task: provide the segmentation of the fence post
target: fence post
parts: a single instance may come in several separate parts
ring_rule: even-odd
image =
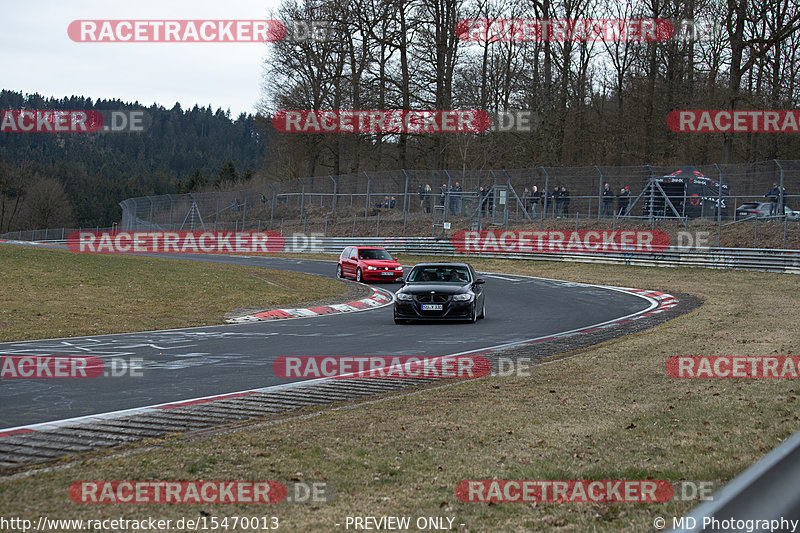
[[[549,205],[548,199],[549,189],[549,174],[546,170],[544,166],[540,167],[545,174],[546,177],[545,186],[542,196],[543,201],[542,220],[546,218],[547,212]],[[540,230],[541,228],[541,221],[540,223]]]
[[[452,200],[451,195],[451,190],[452,184],[451,177],[448,171],[444,170],[445,174],[448,178],[447,183],[447,190],[445,194],[445,207],[442,220],[443,223],[448,220],[448,211],[450,208]],[[444,233],[444,226],[443,231]]]
[[[754,248],[757,248],[757,243],[758,223],[758,216],[756,216],[755,219],[754,241]]]
[[[301,194],[300,214],[300,218],[302,219],[304,215],[304,203],[305,185],[304,181],[300,178],[296,178],[302,183]]]
[[[324,219],[324,237],[328,237],[327,236],[328,216],[326,215]]]
[[[780,215],[785,217],[785,209],[784,205],[785,200],[784,197],[784,172],[783,168],[780,164],[776,158],[774,161],[780,170],[780,182],[779,197],[778,204],[779,202]]]
[[[401,169],[405,178],[404,198],[403,205],[403,228],[402,235],[405,236],[406,230],[407,218],[408,200],[407,202],[408,194],[408,189],[409,177],[405,169]]]
[[[269,229],[271,229],[273,223],[276,198],[276,191],[275,187],[271,184],[269,184],[270,187],[273,191],[271,206],[270,220]]]
[[[718,193],[717,213],[718,231],[718,238],[717,247],[720,247],[721,237],[721,206],[723,178],[723,174],[721,169],[715,162],[715,166],[719,172]]]
[[[243,197],[243,210],[242,227],[242,231],[246,230],[245,229],[246,220],[247,202],[247,193],[246,191],[242,191]]]
[[[605,205],[603,200],[604,177],[602,172],[596,164],[594,167],[597,171],[600,176],[599,190],[598,195],[598,209],[597,218],[599,222],[601,215],[601,205],[603,205],[603,209],[605,209]]]
[[[214,231],[218,230],[217,229],[217,221],[219,216],[220,208],[220,193],[216,193],[217,197],[217,205],[215,215],[214,227]]]
[[[377,214],[376,231],[376,237],[379,237],[380,218],[380,211],[379,209]]]
[[[331,214],[335,216],[336,207],[337,203],[338,185],[338,180],[331,175],[328,177],[333,181],[334,185],[332,205],[332,209]]]
[[[364,173],[367,178],[367,186],[365,200],[365,217],[367,216],[368,212],[370,196],[370,188],[371,180],[367,172],[365,170]]]
[[[353,224],[352,228],[351,237],[354,237],[355,232],[356,222],[357,217],[354,213],[353,220]]]
[[[172,195],[169,194],[167,195],[170,201],[169,227],[171,231],[174,229],[172,225],[173,223],[173,204]]]

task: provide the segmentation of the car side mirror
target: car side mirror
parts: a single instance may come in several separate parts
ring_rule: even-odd
[[[485,282],[486,281],[482,278],[477,278],[474,282],[475,286],[476,285],[484,284]]]

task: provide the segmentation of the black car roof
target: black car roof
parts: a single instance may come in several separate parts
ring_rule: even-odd
[[[420,263],[414,266],[417,267],[468,267],[471,266],[467,263],[448,262],[444,262],[440,263],[431,262],[429,263]]]

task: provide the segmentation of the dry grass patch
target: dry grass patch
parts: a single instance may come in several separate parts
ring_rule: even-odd
[[[346,285],[320,277],[284,271],[168,259],[159,259],[126,255],[75,254],[67,251],[0,244],[0,276],[4,282],[0,294],[0,341],[10,341],[221,324],[225,313],[240,307],[282,307],[338,296],[346,292]]]

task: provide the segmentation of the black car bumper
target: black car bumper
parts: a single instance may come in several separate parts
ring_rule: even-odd
[[[442,304],[442,310],[422,310],[422,304],[415,301],[395,301],[394,306],[394,314],[396,318],[408,320],[459,320],[470,319],[473,315],[473,307],[476,301],[455,302],[450,301]]]

